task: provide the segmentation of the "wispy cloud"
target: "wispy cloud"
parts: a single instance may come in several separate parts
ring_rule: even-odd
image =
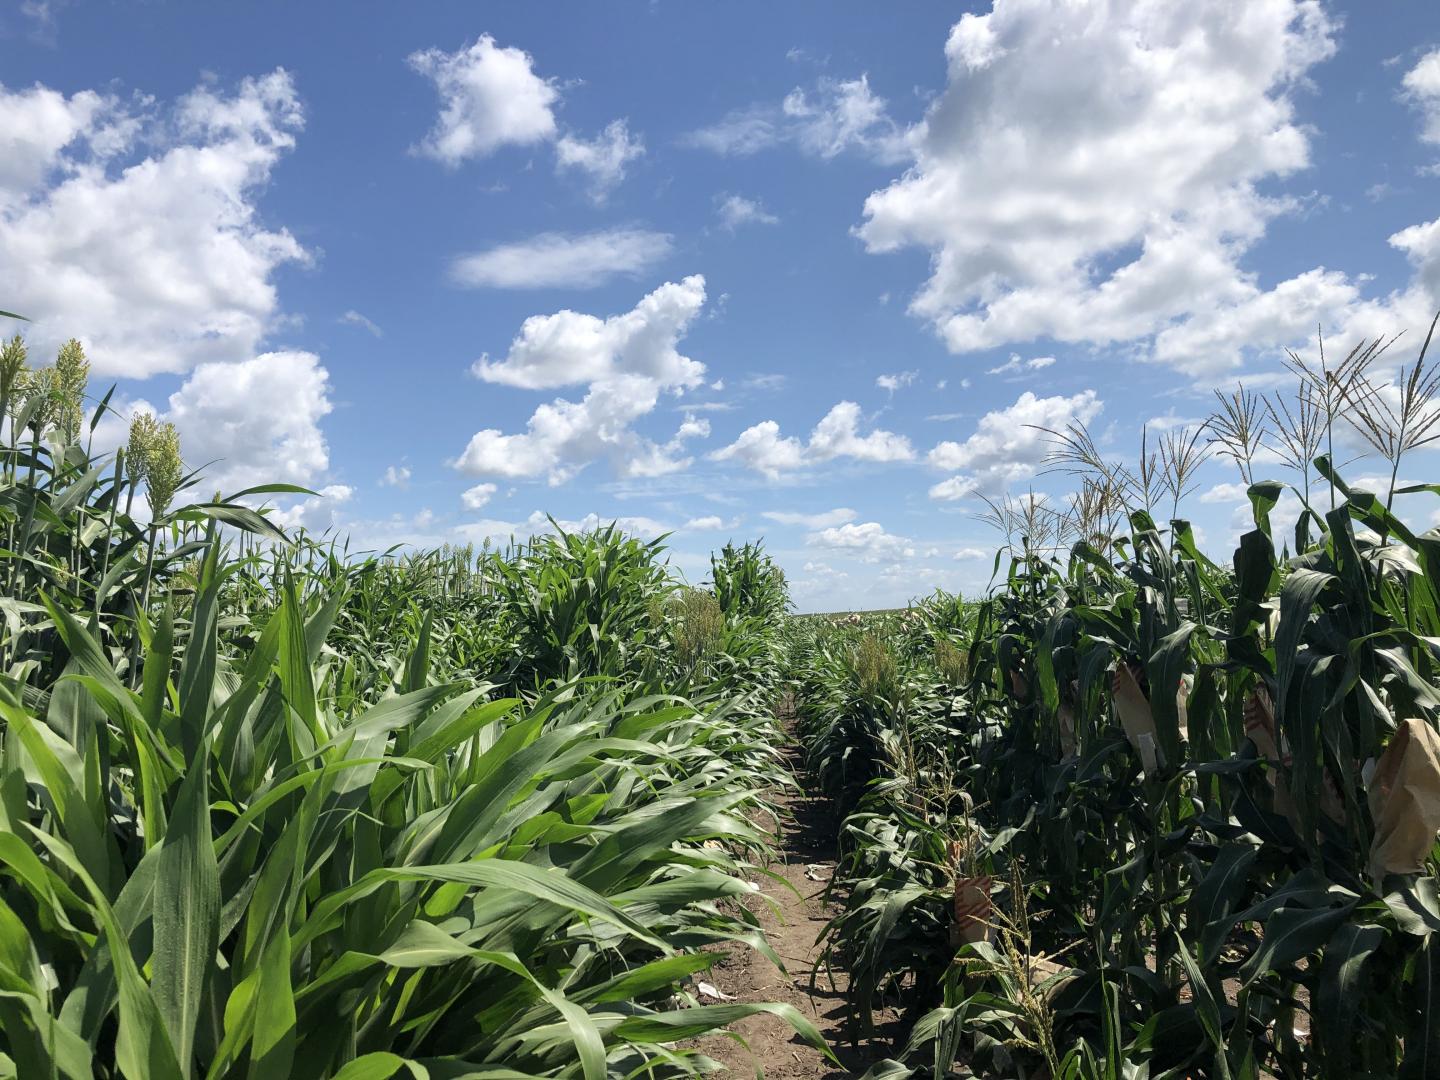
[[[358,327],[366,331],[376,338],[381,338],[385,335],[383,329],[369,318],[357,311],[352,309],[345,312],[337,321]]]
[[[672,252],[672,235],[642,228],[617,228],[579,234],[551,232],[454,258],[449,272],[453,282],[464,287],[522,289],[549,288],[594,288],[618,276],[636,277],[663,261]]]

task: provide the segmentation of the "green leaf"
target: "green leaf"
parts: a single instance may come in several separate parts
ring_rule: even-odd
[[[156,1003],[130,954],[128,940],[116,919],[107,898],[64,841],[31,827],[32,835],[79,880],[91,897],[92,911],[103,932],[119,985],[119,1022],[115,1046],[116,1062],[126,1080],[182,1080],[182,1074]]]
[[[1357,1018],[1366,1010],[1367,987],[1363,977],[1366,965],[1384,941],[1386,935],[1383,926],[1348,923],[1338,928],[1324,953],[1314,994],[1314,1037],[1321,1057],[1335,1076],[1354,1075],[1354,1054],[1360,1036],[1356,1029]]]
[[[781,1003],[745,1003],[701,1006],[676,1012],[664,1012],[631,1017],[622,1021],[614,1031],[615,1037],[637,1042],[668,1042],[697,1037],[728,1027],[748,1017],[763,1014],[774,1015],[785,1021],[810,1045],[820,1051],[835,1065],[841,1065],[823,1037],[811,1022],[790,1005]]]
[[[1440,1074],[1440,934],[1430,934],[1418,956],[1412,994],[1413,1021],[1405,1037],[1405,1054],[1399,1073],[1400,1080],[1428,1080]]]
[[[296,1011],[290,969],[291,959],[290,936],[282,925],[265,947],[260,964],[255,999],[254,1030],[251,1047],[250,1080],[262,1080],[289,1075],[296,1044]]]
[[[160,851],[154,897],[154,950],[152,982],[155,998],[184,1074],[189,1078],[195,1050],[195,1034],[208,974],[215,965],[219,940],[221,899],[218,864],[211,835],[206,741],[189,766]]]
[[[1214,1052],[1215,1076],[1218,1080],[1230,1080],[1226,1046],[1219,1006],[1214,992],[1202,973],[1183,938],[1176,931],[1175,938],[1176,952],[1186,973],[1201,1024]]]
[[[334,1075],[334,1080],[386,1080],[407,1065],[406,1059],[390,1052],[372,1052],[350,1061]]]
[[[1192,893],[1187,914],[1187,923],[1190,933],[1199,937],[1199,962],[1203,968],[1214,962],[1236,921],[1235,907],[1244,900],[1243,886],[1258,856],[1258,848],[1252,844],[1236,843],[1221,846],[1208,872]]]
[[[1257,979],[1273,971],[1289,968],[1302,958],[1318,952],[1325,947],[1339,926],[1345,923],[1355,905],[1348,903],[1340,906],[1311,909],[1288,907],[1277,910],[1266,922],[1262,944],[1240,969],[1243,985],[1248,986]]]

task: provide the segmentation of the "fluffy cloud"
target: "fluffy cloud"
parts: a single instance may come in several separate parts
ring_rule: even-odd
[[[403,488],[408,486],[412,473],[410,467],[390,465],[386,468],[379,481],[379,485],[399,488]]]
[[[962,16],[947,40],[948,86],[908,139],[915,162],[902,178],[868,197],[859,234],[873,253],[920,245],[932,251],[933,275],[910,307],[933,323],[953,352],[964,352],[1045,337],[1098,344],[1144,340],[1201,312],[1252,305],[1263,293],[1239,263],[1275,215],[1294,208],[1295,202],[1261,193],[1260,186],[1309,164],[1307,131],[1297,122],[1292,98],[1311,67],[1334,53],[1333,26],[1316,0],[1260,0],[1242,5],[1166,5],[1134,0],[1060,6],[1045,0],[997,0],[990,14]],[[1155,344],[1156,357],[1190,372],[1215,371],[1239,363],[1240,347],[1227,341],[1218,352],[1183,336]],[[1335,298],[1322,281],[1297,285],[1270,307],[1310,304],[1299,318],[1314,331],[1317,305]]]
[[[83,137],[97,148],[103,158],[105,149],[119,150],[134,128],[114,98],[86,90],[69,96],[39,84],[26,90],[10,91],[0,86],[0,115],[5,119],[0,131],[0,206],[21,198],[40,184],[50,170],[62,162],[61,152]]]
[[[471,45],[450,53],[433,48],[415,52],[408,59],[411,67],[434,82],[441,99],[441,113],[433,130],[416,149],[452,167],[470,158],[483,157],[508,144],[528,145],[552,139],[558,131],[553,109],[561,96],[551,80],[536,75],[530,55],[517,47],[500,47],[487,33]]]
[[[798,525],[813,530],[818,530],[840,525],[854,520],[859,515],[851,508],[837,508],[832,510],[814,514],[785,511],[768,511],[761,513],[764,518],[785,525]]]
[[[960,473],[930,488],[930,497],[942,500],[960,499],[978,491],[994,492],[1004,489],[1008,484],[1033,476],[1049,449],[1050,438],[1044,429],[1063,431],[1070,422],[1089,424],[1099,415],[1104,405],[1093,390],[1086,390],[1071,397],[1059,396],[1041,398],[1026,390],[1010,407],[985,414],[974,433],[963,442],[942,441],[928,453],[928,463],[942,470]]]
[[[941,501],[957,501],[975,495],[979,489],[978,483],[973,477],[961,475],[949,478],[932,485],[928,490],[929,496],[933,499]]]
[[[669,443],[658,444],[632,431],[631,424],[654,410],[662,392],[678,394],[703,384],[704,365],[678,353],[678,343],[706,301],[704,278],[698,275],[660,286],[626,314],[603,318],[567,310],[526,319],[503,361],[479,360],[472,370],[485,381],[533,390],[586,385],[586,395],[578,402],[558,398],[537,408],[523,433],[506,434],[492,428],[475,433],[456,465],[470,474],[515,478],[547,476],[552,485],[562,483],[594,460],[607,458],[619,476],[653,476],[684,469],[691,459],[679,456],[685,441],[709,434],[708,422],[688,416]]]
[[[804,462],[805,452],[803,445],[795,437],[781,437],[778,422],[767,420],[747,428],[733,443],[711,453],[710,458],[717,461],[733,461],[761,473],[771,479],[778,479],[781,474],[800,468]]]
[[[811,461],[821,462],[843,457],[875,462],[911,461],[915,454],[906,437],[879,428],[862,437],[858,431],[860,408],[855,402],[841,401],[812,430],[806,454]]]
[[[914,557],[916,551],[911,540],[887,532],[879,522],[865,522],[860,524],[851,523],[821,530],[810,535],[806,540],[810,545],[849,553],[865,562],[878,562],[885,559]]]
[[[1440,144],[1440,47],[1424,55],[1418,63],[1403,78],[1403,96],[1419,110],[1422,120],[1421,139],[1427,143]]]
[[[497,485],[488,482],[475,485],[462,493],[462,503],[467,510],[479,510],[489,503],[497,490]]]
[[[624,178],[628,164],[644,156],[645,150],[643,139],[630,134],[626,120],[614,120],[592,141],[572,135],[562,136],[555,144],[557,172],[579,170],[587,175],[591,197],[597,202],[603,202],[609,194]]]
[[[643,298],[631,312],[605,319],[564,309],[556,314],[526,318],[505,359],[497,363],[484,358],[473,367],[474,373],[486,381],[530,389],[545,389],[599,382],[623,375],[643,376],[668,386],[694,388],[701,384],[705,366],[678,353],[678,340],[705,302],[705,278],[695,274],[677,283],[667,283]]]
[[[692,132],[683,139],[686,144],[729,156],[744,156],[781,144],[793,144],[806,153],[827,160],[851,149],[886,163],[902,160],[904,139],[887,113],[886,102],[872,91],[864,74],[849,81],[822,76],[811,90],[795,87],[778,106],[756,105],[730,113],[717,124]]]
[[[201,488],[233,490],[274,481],[309,485],[325,473],[329,465],[328,447],[318,422],[331,411],[328,374],[315,355],[306,351],[269,352],[239,363],[209,363],[200,365],[170,398],[163,418],[173,422],[181,434],[184,457],[191,468],[207,464]]]
[[[1210,368],[1200,357],[1237,359],[1245,349],[1274,350],[1313,341],[1319,323],[1327,340],[1354,341],[1390,336],[1400,330],[1424,333],[1440,300],[1440,218],[1400,230],[1387,239],[1391,247],[1403,253],[1412,270],[1406,285],[1380,297],[1364,298],[1361,291],[1363,280],[1321,268],[1307,271],[1264,291],[1250,285],[1233,303],[1197,313],[1155,336],[1155,357],[1197,374]],[[1403,354],[1393,349],[1384,367],[1400,363]]]
[[[351,486],[336,484],[319,489],[318,496],[303,499],[289,506],[270,510],[269,515],[271,521],[287,530],[303,529],[312,533],[323,533],[335,530],[340,524],[341,507],[353,498],[354,492]]]
[[[918,377],[918,371],[905,371],[900,373],[882,374],[876,378],[876,386],[892,394],[898,390],[912,385]]]
[[[716,531],[737,528],[741,522],[739,518],[726,519],[716,515],[707,515],[690,519],[681,527],[682,531],[690,532],[703,531]]]
[[[717,211],[722,227],[732,232],[745,224],[778,224],[780,219],[766,210],[762,203],[736,194],[727,194],[717,198]]]
[[[617,228],[582,234],[544,233],[516,243],[505,244],[454,259],[450,277],[458,284],[470,287],[528,288],[587,288],[599,286],[617,276],[636,276],[666,258],[673,247],[671,234],[641,229]]]
[[[195,90],[162,114],[133,115],[115,101],[86,91],[68,98],[41,87],[17,93],[0,90],[0,278],[6,305],[35,319],[28,336],[42,351],[73,335],[84,341],[96,375],[142,377],[161,372],[183,372],[200,362],[251,358],[277,315],[278,299],[271,278],[277,266],[308,257],[290,233],[260,225],[254,200],[303,125],[302,110],[289,74],[279,70],[260,78],[245,79],[230,96],[208,87]],[[143,120],[150,156],[135,158],[130,147]]]
[[[1246,484],[1233,482],[1224,482],[1213,485],[1199,496],[1199,502],[1210,504],[1242,504],[1248,506],[1248,488]]]
[[[860,407],[854,402],[842,401],[832,408],[813,429],[807,443],[803,444],[796,438],[781,436],[779,424],[772,420],[763,421],[746,429],[732,444],[711,453],[711,460],[736,462],[773,479],[809,464],[820,463],[842,457],[875,462],[911,461],[915,453],[906,437],[879,428],[863,436],[859,434]]]
[[[442,103],[435,127],[415,149],[452,168],[469,159],[486,157],[503,146],[553,143],[557,172],[578,171],[586,175],[591,198],[601,203],[624,178],[628,164],[644,155],[644,140],[630,133],[626,119],[615,119],[591,140],[572,132],[561,132],[554,113],[562,95],[555,81],[535,74],[533,58],[521,48],[498,46],[493,37],[485,33],[475,43],[451,53],[434,48],[415,52],[408,59],[412,68],[433,81]]]

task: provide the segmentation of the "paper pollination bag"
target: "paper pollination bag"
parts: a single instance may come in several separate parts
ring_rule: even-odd
[[[1069,704],[1062,700],[1058,707],[1057,714],[1059,729],[1062,759],[1066,759],[1075,756],[1077,749],[1075,716],[1074,711]]]
[[[992,909],[991,891],[994,879],[990,876],[956,877],[953,892],[953,923],[951,932],[952,944],[957,945],[993,940]]]
[[[950,841],[946,850],[954,873],[952,907],[951,944],[957,947],[963,944],[993,940],[991,892],[994,878],[987,875],[966,875],[963,870],[970,844],[960,841]]]
[[[1388,874],[1406,874],[1422,872],[1440,829],[1440,734],[1423,720],[1411,719],[1402,722],[1367,779],[1367,796],[1375,829],[1369,856],[1369,873],[1378,883]]]
[[[1141,759],[1146,775],[1152,775],[1164,764],[1159,748],[1158,735],[1149,698],[1140,686],[1134,671],[1128,663],[1122,662],[1117,666],[1112,679],[1112,698],[1116,714],[1129,741]],[[1187,704],[1191,685],[1191,676],[1182,675],[1176,689],[1176,702],[1181,740],[1188,740]]]
[[[1128,740],[1141,759],[1146,775],[1154,774],[1159,764],[1157,733],[1149,703],[1130,665],[1123,662],[1118,664],[1112,678],[1112,698],[1115,711]]]

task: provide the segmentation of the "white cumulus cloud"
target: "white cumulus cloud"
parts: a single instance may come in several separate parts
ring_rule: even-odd
[[[1045,430],[1062,431],[1072,422],[1090,424],[1100,413],[1104,405],[1094,390],[1086,390],[1072,396],[1038,397],[1030,391],[1023,392],[1012,406],[987,413],[965,442],[941,441],[928,454],[928,463],[938,469],[958,474],[930,488],[932,499],[955,500],[979,491],[994,492],[1035,475],[1050,448],[1051,437]]]
[[[1060,4],[1044,0],[996,0],[991,13],[962,15],[947,40],[948,85],[907,140],[914,160],[904,176],[868,197],[859,234],[872,253],[919,245],[931,251],[933,274],[910,308],[932,322],[952,351],[965,352],[1043,338],[1097,344],[1149,340],[1199,313],[1253,305],[1264,293],[1240,260],[1264,234],[1270,220],[1298,205],[1261,187],[1309,166],[1309,133],[1297,119],[1294,99],[1310,70],[1335,52],[1334,26],[1317,0],[1256,0],[1243,4],[1155,4],[1145,0]],[[1221,371],[1240,362],[1240,343],[1180,336],[1153,341],[1154,357],[1193,373]],[[1314,331],[1316,306],[1336,299],[1333,281],[1295,283],[1273,307],[1305,303],[1301,319]]]
[[[1420,112],[1422,120],[1421,139],[1427,143],[1440,144],[1440,46],[1423,55],[1419,61],[1403,78],[1403,95]]]
[[[767,420],[753,425],[741,433],[734,442],[710,454],[711,460],[736,462],[773,479],[808,465],[843,458],[875,462],[910,461],[915,456],[907,437],[878,428],[864,435],[859,433],[860,409],[855,402],[843,401],[833,407],[816,425],[805,444],[793,436],[782,436],[778,422]]]
[[[781,437],[779,424],[771,419],[748,427],[734,442],[709,454],[712,460],[737,462],[772,479],[778,479],[782,474],[799,468],[804,464],[805,450],[797,438]]]
[[[497,490],[497,484],[487,482],[472,486],[462,493],[462,502],[465,508],[471,510],[479,510],[490,502]]]
[[[597,202],[603,202],[614,188],[624,179],[628,164],[644,156],[645,150],[643,139],[632,135],[624,118],[611,122],[596,138],[588,140],[575,135],[567,134],[558,139],[555,146],[557,172],[577,170],[587,175],[591,197]]]
[[[506,145],[553,145],[557,173],[577,171],[585,175],[590,197],[600,204],[624,178],[628,165],[645,154],[643,138],[630,132],[626,119],[615,119],[592,138],[561,130],[555,114],[562,95],[557,81],[537,75],[533,57],[518,47],[498,45],[492,36],[484,33],[473,43],[450,53],[435,47],[418,51],[407,57],[412,68],[433,81],[442,106],[434,127],[414,150],[453,168],[470,159],[486,157]]]
[[[661,393],[680,394],[703,384],[704,365],[679,353],[679,342],[705,303],[705,279],[697,275],[656,288],[626,314],[602,318],[569,310],[526,319],[505,358],[497,363],[483,357],[472,370],[485,381],[533,390],[585,385],[587,390],[580,402],[557,398],[536,408],[524,431],[513,435],[489,428],[476,433],[455,465],[473,475],[519,478],[547,476],[551,484],[560,484],[597,459],[607,459],[620,477],[660,475],[685,468],[691,459],[679,456],[684,441],[708,434],[708,422],[688,416],[668,444],[659,444],[636,433],[630,425],[656,408]]]
[[[725,519],[718,515],[706,515],[690,519],[681,527],[682,531],[690,532],[703,531],[716,531],[736,528],[739,523],[739,518]]]
[[[506,144],[528,145],[552,139],[557,131],[554,109],[561,95],[551,80],[536,75],[532,57],[520,48],[499,46],[489,34],[482,35],[472,44],[452,53],[433,48],[414,52],[407,58],[412,68],[432,80],[441,99],[441,113],[434,127],[417,150],[452,167],[470,158],[486,156]]]
[[[877,562],[886,559],[915,557],[916,551],[913,542],[903,537],[887,532],[879,522],[850,523],[817,531],[807,538],[807,543],[815,546],[849,553],[865,562]]]
[[[1024,359],[1017,354],[1011,354],[1008,360],[1002,364],[987,370],[988,375],[1025,374],[1041,370],[1051,366],[1056,362],[1054,357],[1046,356]]]
[[[341,523],[341,508],[353,498],[354,491],[351,486],[335,484],[320,488],[316,497],[306,497],[290,505],[271,509],[267,515],[272,522],[287,530],[303,529],[312,533],[323,533],[335,530]]]
[[[281,71],[242,81],[232,94],[204,86],[159,112],[133,116],[115,101],[86,91],[68,98],[41,87],[17,93],[0,90],[0,267],[0,292],[7,308],[32,317],[29,339],[42,350],[75,335],[85,344],[96,375],[142,377],[161,372],[183,373],[201,362],[252,358],[279,311],[272,275],[281,264],[305,260],[308,254],[288,232],[264,227],[254,202],[304,123],[300,103],[289,73]],[[131,143],[141,119],[147,120],[149,156],[135,156]]]
[[[171,397],[162,418],[174,422],[181,436],[183,453],[188,468],[205,466],[201,488],[207,495],[216,488],[230,491],[275,481],[308,485],[324,475],[329,467],[328,445],[319,424],[332,408],[328,373],[313,353],[280,350],[235,363],[208,363],[200,365]]]
[[[876,378],[876,386],[892,394],[898,390],[912,385],[918,377],[919,373],[913,370],[896,373],[882,374]]]

